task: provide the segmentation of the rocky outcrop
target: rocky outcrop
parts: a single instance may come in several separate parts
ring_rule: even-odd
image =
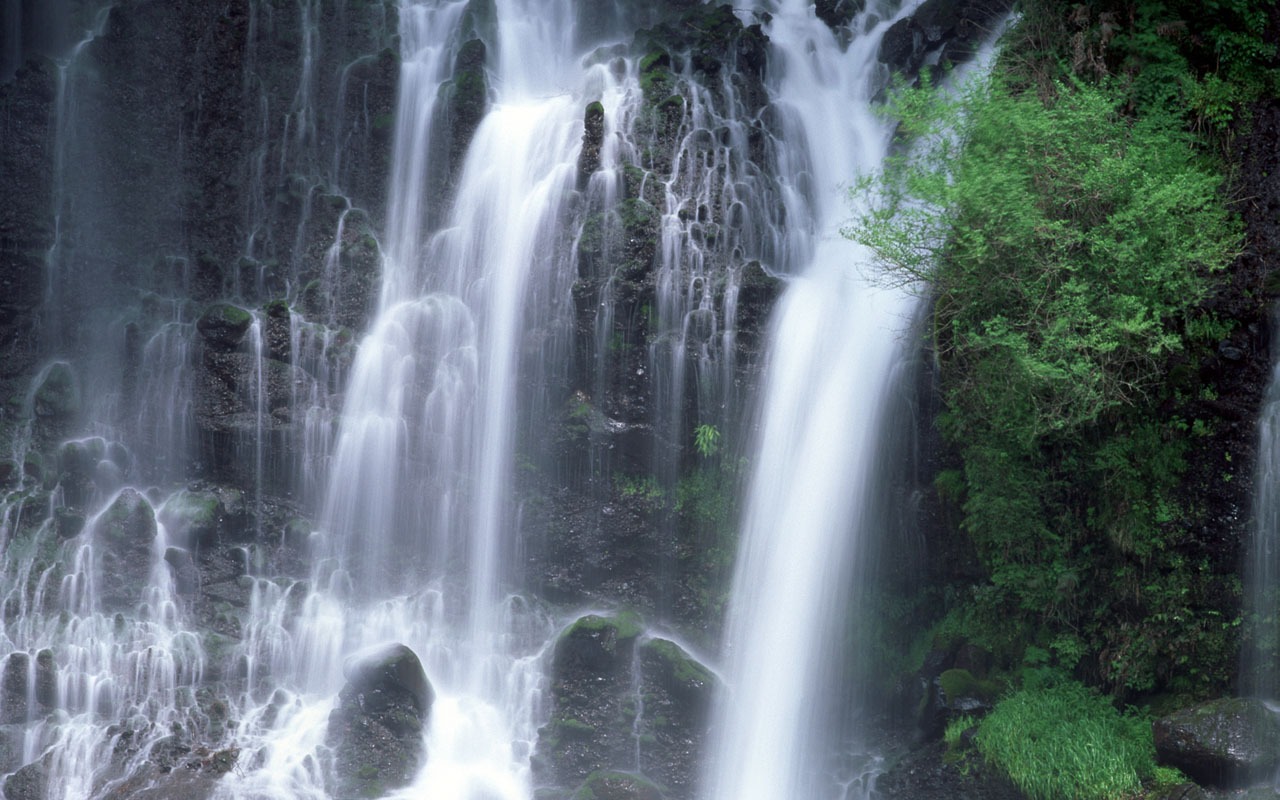
[[[103,794],[103,800],[201,800],[214,796],[220,779],[238,765],[240,750],[235,747],[213,748],[195,743],[186,734],[176,733],[161,739],[150,746],[145,762]]]
[[[135,489],[125,488],[94,524],[92,537],[100,567],[98,590],[103,609],[114,612],[132,612],[141,601],[150,582],[150,571],[154,562],[153,551],[158,531],[154,510],[148,501]]]
[[[54,243],[53,189],[54,142],[50,139],[57,88],[57,66],[48,59],[36,58],[25,63],[11,81],[0,83],[0,116],[4,121],[0,136],[0,195],[6,199],[0,206],[0,390],[7,399],[3,408],[9,414],[21,413],[20,398],[34,369],[39,348],[36,336],[37,309],[45,288],[44,256]],[[0,432],[0,441],[5,441],[12,434]]]
[[[28,653],[19,651],[8,655],[0,668],[0,725],[18,724],[41,718],[56,709],[58,699],[57,670],[52,651],[42,649],[33,657]]]
[[[435,695],[416,654],[406,646],[397,644],[352,656],[343,667],[347,682],[340,694],[337,708],[330,714],[327,741],[334,753],[333,770],[335,785],[333,796],[339,800],[379,796],[389,790],[407,785],[419,768],[425,726]]]
[[[44,758],[23,766],[4,779],[3,787],[6,800],[42,800],[48,796],[49,780],[49,769],[48,762],[52,756],[45,756]]]
[[[898,745],[885,770],[875,781],[871,797],[875,800],[1025,800],[1025,796],[1004,776],[977,757],[961,760],[948,756],[945,743],[936,741],[928,744]]]
[[[574,797],[660,798],[678,800],[694,797],[701,764],[704,760],[710,705],[719,681],[677,644],[661,638],[643,639],[638,619],[627,613],[615,617],[583,616],[562,633],[554,649],[551,680],[552,720],[540,731],[533,766],[537,782],[562,788],[541,793],[545,800]],[[591,795],[592,788],[613,793]],[[616,773],[626,773],[625,781]]]
[[[1008,13],[1012,5],[1011,0],[927,0],[910,15],[893,24],[883,37],[878,54],[879,60],[901,75],[915,76],[927,62],[943,65],[962,63],[974,55],[978,46],[994,33],[999,20]]]
[[[1227,698],[1202,704],[1156,720],[1153,724],[1153,734],[1158,759],[1161,763],[1175,767],[1199,783],[1230,788],[1270,778],[1280,764],[1280,717],[1258,699]]]

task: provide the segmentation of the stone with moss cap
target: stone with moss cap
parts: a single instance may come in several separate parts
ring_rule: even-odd
[[[369,649],[348,657],[343,669],[347,682],[340,694],[338,705],[330,714],[326,742],[334,749],[333,774],[333,797],[339,799],[379,796],[389,790],[407,785],[419,769],[425,725],[436,695],[415,652],[403,644],[395,643]]]
[[[664,796],[657,785],[638,775],[612,771],[599,771],[589,776],[573,794],[571,800],[664,800]]]
[[[244,309],[228,303],[218,303],[209,307],[197,322],[197,328],[208,347],[220,350],[232,350],[240,345],[252,322],[252,315]]]
[[[580,191],[585,189],[591,175],[599,169],[601,164],[601,151],[603,144],[605,113],[603,104],[597,100],[587,105],[584,114],[584,129],[581,148],[577,166],[577,186]]]
[[[532,767],[540,782],[567,787],[578,785],[595,771],[631,764],[634,744],[631,735],[636,713],[632,668],[637,642],[642,632],[641,621],[632,611],[609,616],[594,614],[584,615],[566,628],[556,642],[551,669],[551,719],[540,733]]]
[[[101,606],[104,610],[126,612],[131,611],[141,602],[148,583],[153,559],[152,548],[158,532],[155,513],[149,502],[134,488],[126,488],[119,493],[108,509],[94,521],[93,537],[101,572],[99,581]]]

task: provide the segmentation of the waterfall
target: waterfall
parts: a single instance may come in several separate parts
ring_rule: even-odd
[[[505,800],[577,794],[595,771],[648,772],[680,800],[692,797],[704,709],[716,677],[692,655],[715,639],[734,487],[752,464],[727,627],[718,755],[704,785],[707,798],[829,798],[848,775],[826,779],[828,719],[813,712],[835,675],[847,585],[861,556],[882,471],[876,455],[912,299],[867,281],[864,255],[837,233],[848,214],[843,184],[881,163],[890,131],[869,109],[886,76],[875,49],[892,16],[875,6],[856,18],[845,44],[799,0],[759,8],[550,0],[407,0],[373,3],[252,0],[207,12],[202,4],[119,3],[57,73],[44,305],[35,315],[42,361],[26,372],[1,477],[0,755],[11,778],[74,799],[174,790],[176,774],[202,796],[242,800],[339,796],[333,730],[351,696],[350,664],[400,644],[418,656],[435,696],[408,773],[383,796]],[[574,637],[606,644],[581,685],[607,685],[610,731],[554,716],[567,678],[554,672]],[[757,349],[768,350],[757,444],[744,460],[758,378]],[[780,274],[788,284],[764,346],[758,324]],[[193,69],[155,65],[190,49]],[[207,23],[195,48],[183,33],[195,18]],[[143,84],[165,103],[119,88]]]
[[[1280,677],[1276,665],[1276,653],[1280,646],[1280,605],[1277,594],[1280,583],[1280,485],[1280,365],[1274,365],[1259,418],[1259,437],[1254,500],[1254,532],[1244,567],[1244,577],[1250,637],[1242,649],[1242,694],[1274,702],[1280,701]]]
[[[845,644],[841,626],[870,542],[878,533],[877,502],[886,488],[884,464],[877,459],[895,367],[908,353],[905,339],[915,300],[904,291],[875,284],[869,253],[839,235],[839,226],[853,214],[846,188],[856,176],[874,174],[888,152],[892,126],[873,112],[873,99],[888,78],[876,58],[880,37],[894,19],[871,7],[853,25],[861,33],[845,48],[804,2],[785,1],[772,8],[770,85],[787,126],[781,137],[780,174],[792,177],[786,197],[789,220],[809,220],[809,226],[792,226],[787,244],[797,265],[773,318],[759,429],[743,519],[725,637],[726,696],[720,702],[715,730],[718,739],[706,795],[717,800],[862,797],[870,790],[862,774],[838,775],[831,765],[842,750],[866,745],[834,739],[843,696],[832,689],[849,679],[839,671]]]

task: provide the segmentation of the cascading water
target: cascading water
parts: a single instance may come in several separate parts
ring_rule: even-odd
[[[1280,674],[1276,666],[1276,654],[1280,647],[1280,605],[1278,595],[1280,584],[1280,365],[1275,365],[1259,417],[1258,465],[1255,485],[1257,494],[1254,503],[1254,532],[1244,571],[1250,637],[1242,653],[1242,694],[1275,703],[1280,701]]]
[[[898,454],[884,453],[900,365],[910,354],[906,339],[917,303],[905,289],[876,282],[871,254],[840,235],[839,226],[854,214],[847,188],[854,178],[876,173],[889,151],[893,124],[874,113],[874,98],[887,84],[888,72],[876,59],[883,34],[918,4],[908,3],[899,8],[872,5],[855,19],[853,41],[844,45],[804,1],[783,0],[772,7],[770,83],[782,120],[779,174],[791,177],[784,194],[790,228],[782,247],[797,267],[774,314],[751,481],[748,486],[724,642],[726,691],[717,711],[715,752],[707,777],[706,796],[715,800],[771,800],[782,797],[867,798],[874,782],[876,756],[858,725],[860,698],[843,625],[856,610],[857,584],[867,572],[871,543],[887,526],[886,503]]]
[[[869,10],[847,49],[798,1],[769,8],[773,85],[762,88],[764,9],[550,0],[404,0],[401,4],[250,0],[204,20],[198,92],[163,74],[156,95],[184,98],[180,107],[133,98],[117,113],[115,88],[157,71],[128,44],[135,30],[184,51],[187,39],[163,40],[185,5],[124,3],[104,17],[104,42],[77,50],[58,90],[49,293],[41,316],[44,363],[23,396],[0,518],[4,607],[1,734],[22,737],[13,785],[42,785],[45,796],[96,797],[151,791],[177,775],[195,794],[228,798],[322,798],[346,794],[334,734],[349,706],[347,660],[399,642],[418,654],[436,697],[393,796],[529,800],[539,782],[567,797],[599,767],[661,776],[673,798],[692,798],[699,708],[715,679],[672,640],[611,609],[564,633],[557,612],[634,604],[649,618],[714,636],[716,519],[727,516],[753,384],[755,330],[742,319],[769,304],[773,284],[762,268],[795,275],[777,316],[738,585],[731,620],[723,739],[706,796],[768,799],[833,796],[817,773],[823,723],[807,712],[833,653],[822,620],[840,618],[837,585],[858,544],[842,544],[873,492],[884,387],[910,300],[869,286],[851,266],[860,257],[834,230],[848,212],[837,184],[877,165],[889,137],[869,112],[877,35],[888,25]],[[613,714],[585,745],[582,720],[558,717],[573,641],[603,642],[614,631],[586,684],[615,687],[597,705]],[[680,596],[668,586],[693,574],[704,582]],[[121,127],[112,137],[87,135],[100,119]],[[563,569],[546,570],[547,552],[571,555]]]

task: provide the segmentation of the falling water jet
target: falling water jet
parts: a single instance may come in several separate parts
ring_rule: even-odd
[[[892,131],[873,113],[871,102],[885,75],[876,60],[879,38],[894,20],[863,17],[867,32],[844,48],[803,2],[787,2],[776,8],[769,28],[774,97],[792,123],[784,132],[781,173],[797,176],[788,197],[788,219],[812,219],[812,231],[794,225],[789,247],[803,271],[791,279],[773,318],[759,435],[754,454],[725,637],[727,690],[717,714],[715,760],[709,771],[706,795],[714,800],[773,800],[784,797],[834,798],[847,792],[823,772],[834,742],[826,693],[836,680],[829,670],[840,661],[836,622],[845,615],[842,588],[857,571],[876,523],[873,511],[882,479],[876,458],[894,366],[902,357],[904,323],[911,317],[912,299],[904,293],[874,285],[858,267],[871,262],[867,253],[838,235],[838,226],[850,214],[841,182],[875,171],[886,155]]]

